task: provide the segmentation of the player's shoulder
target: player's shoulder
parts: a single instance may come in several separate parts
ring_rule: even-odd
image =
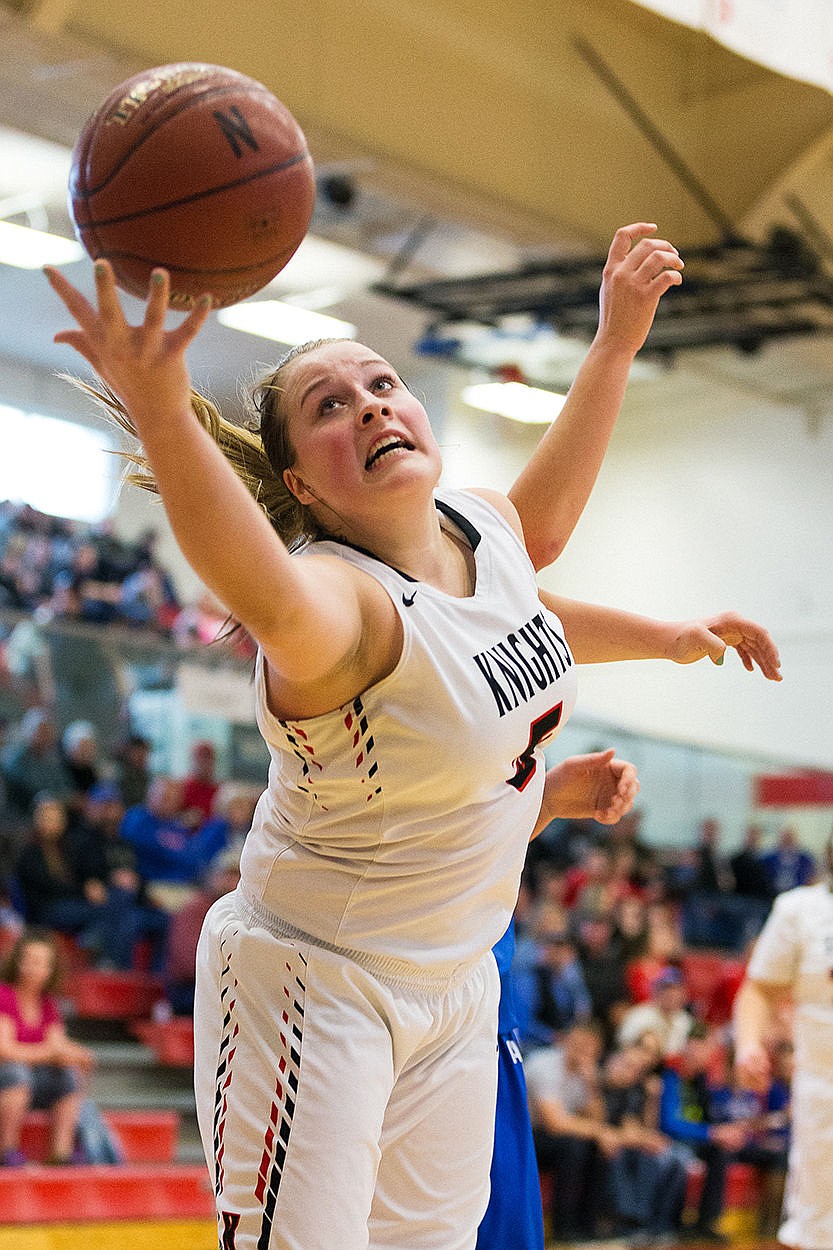
[[[816,914],[820,911],[833,910],[833,893],[827,881],[820,881],[807,885],[798,886],[783,892],[776,896],[773,906],[773,911],[781,915],[799,918]]]
[[[517,510],[507,496],[494,489],[482,487],[472,487],[463,493],[486,502],[507,522],[522,540],[523,533],[519,516]]]

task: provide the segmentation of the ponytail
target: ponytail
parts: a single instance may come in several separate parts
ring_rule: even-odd
[[[283,479],[283,471],[294,463],[295,455],[288,433],[286,415],[282,409],[282,373],[294,360],[326,344],[340,340],[318,339],[290,348],[272,371],[259,382],[252,396],[253,417],[258,423],[257,430],[225,420],[213,403],[192,389],[190,393],[191,408],[198,421],[216,443],[286,546],[291,549],[306,542],[331,537],[310,512],[289,490]],[[141,447],[138,433],[126,409],[114,392],[102,381],[96,386],[69,376],[69,381],[78,386],[104,408],[110,418],[137,443],[135,449],[119,452],[123,459],[135,467],[124,476],[126,481],[158,495],[159,491],[148,461]]]
[[[201,425],[210,435],[285,544],[290,547],[317,536],[317,527],[313,519],[286,486],[282,476],[275,472],[265,451],[260,435],[255,431],[228,421],[211,401],[191,389],[190,398],[192,411]],[[104,408],[110,419],[136,442],[134,449],[123,449],[118,453],[132,468],[125,475],[126,482],[158,495],[159,490],[148,461],[141,447],[138,433],[125,407],[113,391],[103,382],[93,385],[71,377],[72,382],[93,398],[97,404]]]

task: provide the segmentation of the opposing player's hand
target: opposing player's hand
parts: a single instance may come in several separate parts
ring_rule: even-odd
[[[569,757],[547,771],[541,814],[545,816],[544,824],[555,818],[574,819],[594,819],[600,823],[614,824],[632,808],[640,787],[635,766],[617,758],[612,748],[605,751]]]
[[[634,354],[642,347],[652,324],[660,298],[670,287],[682,284],[684,264],[676,248],[669,241],[655,237],[657,226],[653,223],[640,222],[621,227],[613,238],[604,269],[600,295],[600,320],[596,338],[620,347]]]
[[[769,633],[762,627],[732,612],[726,612],[705,620],[686,623],[671,637],[667,658],[681,664],[690,664],[706,657],[718,665],[722,664],[727,650],[734,649],[738,654],[744,667],[751,672],[757,667],[768,680],[781,681],[779,652]]]
[[[764,1044],[755,1043],[736,1048],[734,1068],[737,1080],[742,1088],[758,1092],[766,1092],[769,1088],[772,1076],[770,1056]]]
[[[45,271],[50,283],[76,322],[78,327],[57,333],[54,340],[74,348],[121,400],[134,420],[157,415],[167,417],[190,410],[190,380],[184,354],[205,321],[211,306],[210,295],[203,296],[181,323],[168,331],[165,324],[171,282],[167,270],[155,269],[151,275],[150,292],[142,324],[134,326],[126,320],[117,292],[112,268],[106,260],[97,260],[94,265],[97,308],[57,269],[48,266]]]

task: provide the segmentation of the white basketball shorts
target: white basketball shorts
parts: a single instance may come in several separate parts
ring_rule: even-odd
[[[383,976],[333,950],[280,936],[252,921],[236,893],[219,899],[207,916],[198,951],[195,1014],[195,1081],[200,1131],[216,1195],[220,1250],[471,1250],[488,1198],[495,1109],[498,976],[492,953],[444,983]]]

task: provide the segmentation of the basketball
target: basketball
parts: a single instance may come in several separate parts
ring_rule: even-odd
[[[188,309],[202,293],[210,292],[215,308],[230,305],[260,290],[285,266],[305,236],[312,215],[315,193],[314,169],[302,130],[289,110],[262,84],[231,69],[203,63],[175,63],[134,75],[116,88],[87,121],[72,151],[68,203],[77,236],[92,259],[107,258],[121,289],[145,298],[152,268],[165,267],[171,275],[171,306]]]

